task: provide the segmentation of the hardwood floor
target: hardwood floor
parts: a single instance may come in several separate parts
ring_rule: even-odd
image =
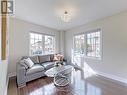
[[[56,87],[53,83],[53,78],[45,77],[32,81],[28,83],[27,82],[27,86],[19,89],[16,88],[16,85],[15,80],[11,80],[9,84],[9,86],[8,95],[127,95],[127,86],[124,85],[118,82],[105,78],[101,76],[91,75],[86,72],[84,73],[83,71],[77,70],[79,71],[74,71],[73,74],[72,79],[72,83],[69,85],[65,87]]]

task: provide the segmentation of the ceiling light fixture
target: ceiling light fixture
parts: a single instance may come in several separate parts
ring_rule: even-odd
[[[63,15],[62,17],[61,15],[61,19],[65,22],[69,22],[71,20],[71,16],[70,15],[66,10]]]

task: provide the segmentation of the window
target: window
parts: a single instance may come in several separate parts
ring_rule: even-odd
[[[99,30],[97,30],[91,32],[87,32],[80,34],[74,36],[74,55],[79,55],[83,54],[87,57],[92,58],[101,58],[101,30],[97,29]]]
[[[84,42],[84,36],[86,35],[82,34],[80,35],[76,35],[74,38],[74,53],[79,54],[84,54],[85,47],[84,49],[85,46],[83,45],[85,45]]]
[[[30,33],[30,55],[39,55],[46,54],[50,54],[55,52],[54,45],[55,47],[55,40],[54,36],[45,35],[34,33]]]
[[[101,56],[101,46],[100,43],[101,45],[100,40],[100,34],[101,36],[100,31],[96,31],[98,32],[92,32],[86,33],[86,56],[91,57],[100,58]]]
[[[43,54],[42,43],[42,35],[33,33],[30,33],[30,54],[33,55]]]
[[[54,37],[52,36],[45,35],[44,48],[44,52],[47,54],[52,53],[50,54],[54,53]]]

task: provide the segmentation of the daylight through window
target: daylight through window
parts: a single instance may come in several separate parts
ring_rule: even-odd
[[[76,35],[74,38],[74,53],[77,54],[84,54],[85,49],[84,46],[85,45],[84,40],[84,34],[80,34],[82,35]]]
[[[30,33],[30,55],[40,55],[47,54],[51,54],[55,52],[54,45],[55,47],[55,37],[54,36],[44,35],[36,33]]]
[[[91,57],[100,58],[101,56],[101,51],[100,53],[101,49],[101,45],[99,44],[101,44],[100,39],[100,31],[96,31],[98,32],[91,32],[86,34],[86,56]]]
[[[101,31],[99,30],[94,30],[96,31],[88,32],[87,32],[80,34],[74,36],[74,54],[77,55],[77,54],[80,55],[82,54],[86,56],[86,57],[95,58],[101,58]]]

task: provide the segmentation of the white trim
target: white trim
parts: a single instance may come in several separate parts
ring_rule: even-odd
[[[11,72],[13,73],[9,73],[8,76],[9,78],[14,77],[16,76],[16,72]]]
[[[98,72],[97,70],[96,74],[97,72],[97,75],[103,76],[110,79],[115,80],[119,82],[124,83],[126,86],[127,84],[127,79],[123,78],[110,74],[109,74],[102,72]]]
[[[4,94],[5,95],[7,95],[8,91],[8,87],[9,81],[9,76],[7,76],[7,80],[5,89]]]

